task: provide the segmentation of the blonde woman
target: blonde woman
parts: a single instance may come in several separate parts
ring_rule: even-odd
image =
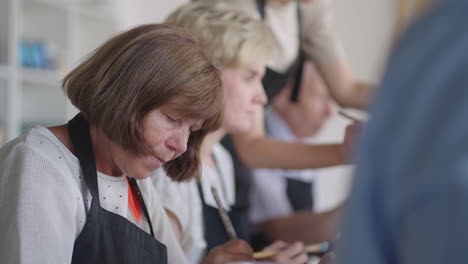
[[[276,50],[276,41],[271,32],[263,23],[254,19],[243,12],[225,3],[201,1],[184,5],[170,15],[166,22],[188,28],[198,37],[207,49],[216,66],[220,68],[222,81],[225,89],[226,110],[221,128],[206,137],[202,145],[201,159],[203,164],[198,182],[190,182],[181,184],[173,183],[166,177],[160,177],[165,171],[159,170],[153,177],[155,186],[162,194],[164,206],[168,212],[185,253],[192,263],[199,263],[206,250],[230,240],[219,216],[210,188],[215,187],[219,192],[223,205],[236,223],[235,206],[236,190],[233,166],[230,154],[223,148],[220,142],[224,135],[248,131],[252,126],[252,116],[261,111],[267,99],[261,81],[265,71],[265,63]],[[275,242],[268,249],[280,251],[272,260],[284,263],[304,263],[308,258],[303,252],[303,243],[293,243]],[[235,225],[241,237],[243,230]]]

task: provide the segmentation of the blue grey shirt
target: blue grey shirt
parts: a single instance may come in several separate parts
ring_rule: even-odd
[[[372,116],[362,136],[355,181],[343,223],[342,237],[337,256],[339,264],[399,264],[468,263],[468,0],[445,0],[412,26],[404,35],[392,54],[383,81],[371,110]]]

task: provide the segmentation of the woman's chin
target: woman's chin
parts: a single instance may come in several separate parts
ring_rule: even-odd
[[[251,126],[250,122],[246,122],[241,124],[241,123],[233,125],[232,125],[227,129],[226,130],[229,134],[244,133],[249,132],[252,128],[252,124]]]
[[[154,167],[156,166],[152,166],[151,168],[146,167],[143,169],[133,173],[132,177],[136,179],[141,180],[145,179],[151,176],[153,172],[160,168],[160,166]]]

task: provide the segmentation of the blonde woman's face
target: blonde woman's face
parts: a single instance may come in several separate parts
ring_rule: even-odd
[[[244,132],[249,130],[252,125],[252,116],[258,111],[258,107],[262,106],[268,101],[262,84],[262,79],[265,73],[265,66],[261,65],[262,66],[255,66],[236,68],[235,69],[229,68],[221,70],[223,83],[226,97],[226,108],[224,117],[223,128],[228,133]]]
[[[155,155],[137,155],[126,150],[119,146],[114,146],[114,149],[110,150],[113,155],[113,161],[122,172],[124,174],[139,179],[147,178],[153,171],[159,168],[165,163],[177,158],[187,150],[187,143],[191,132],[200,129],[204,120],[189,119],[179,115],[178,111],[170,105],[165,105],[148,113],[143,120],[142,124],[144,140],[153,151]]]

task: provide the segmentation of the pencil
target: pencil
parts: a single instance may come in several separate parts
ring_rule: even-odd
[[[357,122],[362,122],[362,121],[350,115],[343,110],[341,109],[339,109],[338,112],[338,114],[352,121]]]
[[[324,253],[325,252],[329,249],[329,243],[327,242],[322,242],[324,243],[313,244],[305,246],[304,252],[308,254],[320,253]],[[278,252],[273,250],[266,250],[268,251],[263,251],[255,252],[253,256],[255,260],[256,259],[261,259],[270,258],[278,254]]]
[[[212,186],[211,189],[212,194],[214,198],[218,208],[218,211],[222,220],[224,226],[231,240],[232,239],[237,238],[237,235],[234,228],[232,223],[222,204],[218,193],[216,188]]]

